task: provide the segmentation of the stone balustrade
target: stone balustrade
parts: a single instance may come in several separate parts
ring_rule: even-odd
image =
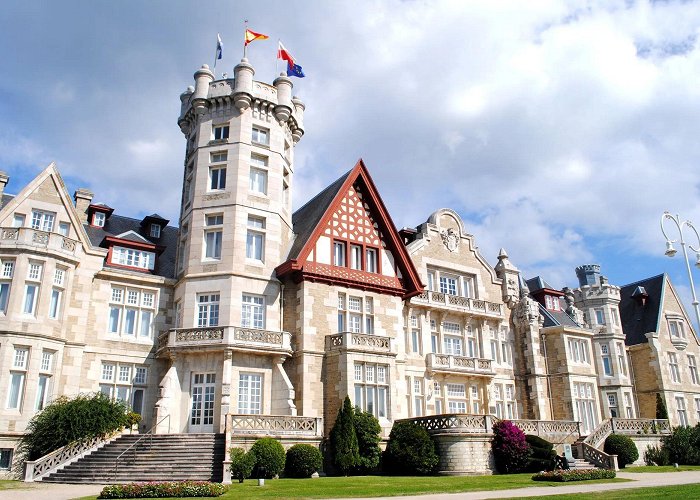
[[[281,331],[274,331],[259,329],[227,326],[188,328],[172,329],[158,336],[158,351],[181,348],[198,348],[212,346],[228,347],[233,349],[264,350],[289,354],[291,351],[291,340],[289,332]]]
[[[437,415],[398,420],[401,421],[410,421],[422,426],[431,434],[436,432],[443,433],[488,434],[492,433],[492,427],[496,417],[489,415],[455,414],[441,414]]]
[[[610,419],[612,434],[625,434],[629,435],[650,434],[654,435],[659,434],[671,434],[671,429],[670,422],[665,419],[637,419],[615,418]]]
[[[389,337],[348,332],[343,332],[326,336],[326,350],[344,349],[362,352],[382,353],[387,354],[392,352],[391,338]]]
[[[554,443],[574,443],[580,436],[580,423],[576,421],[572,421],[558,420],[554,421],[538,420],[529,420],[520,419],[511,421],[525,433],[536,435]]]
[[[0,243],[4,246],[13,245],[19,248],[41,248],[50,251],[74,256],[79,243],[78,241],[56,233],[42,231],[26,227],[18,228],[2,227],[0,230]]]
[[[491,376],[495,375],[492,365],[492,360],[483,358],[479,358],[459,356],[448,354],[429,353],[426,357],[426,361],[427,367],[430,371],[437,372],[464,373],[478,375]]]
[[[582,442],[578,444],[579,449],[578,456],[600,468],[618,471],[617,455],[609,455],[603,451],[591,446],[585,442]]]
[[[446,294],[439,292],[426,290],[422,293],[412,298],[411,303],[417,305],[429,305],[448,309],[461,312],[468,312],[478,316],[495,317],[499,318],[503,316],[503,304],[477,299]]]
[[[240,434],[262,436],[268,435],[273,436],[292,436],[321,437],[323,428],[321,417],[287,416],[253,415],[229,414],[227,422],[227,433],[234,435]]]

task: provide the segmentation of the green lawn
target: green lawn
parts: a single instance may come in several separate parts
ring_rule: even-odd
[[[626,500],[632,498],[636,500],[650,500],[674,498],[700,498],[700,484],[689,484],[683,485],[615,490],[605,492],[591,493],[583,493],[545,496],[537,497],[539,499],[562,500]],[[532,500],[532,498],[524,497],[519,500]],[[513,497],[509,500],[518,500],[518,497]],[[564,483],[570,485],[579,483]]]
[[[629,467],[621,470],[622,472],[637,473],[653,473],[670,472],[693,471],[700,470],[700,466],[684,465],[679,465],[678,469],[672,466],[647,466]]]
[[[14,480],[0,480],[0,491],[4,490],[17,489],[27,489],[26,483],[20,481]]]

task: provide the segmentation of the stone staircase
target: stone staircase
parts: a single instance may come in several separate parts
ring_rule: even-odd
[[[99,483],[104,484],[166,480],[171,481],[185,480],[222,481],[222,464],[225,453],[225,434],[156,434],[152,436],[152,446],[148,435],[124,455],[115,470],[115,460],[143,435],[125,435],[69,465],[43,478],[43,482],[70,483]]]

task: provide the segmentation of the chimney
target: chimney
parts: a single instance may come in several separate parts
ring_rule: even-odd
[[[0,171],[0,207],[2,204],[2,197],[4,193],[4,190],[6,186],[9,182],[9,177],[7,173],[3,171]]]
[[[595,286],[599,284],[600,276],[600,265],[596,264],[589,264],[587,265],[581,265],[576,268],[576,274],[579,280],[579,284],[581,287],[586,286]]]
[[[91,191],[85,188],[80,188],[75,191],[74,195],[75,207],[77,212],[80,219],[83,223],[87,222],[87,212],[89,205],[90,205],[94,195]]]

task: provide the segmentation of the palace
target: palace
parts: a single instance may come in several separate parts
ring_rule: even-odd
[[[556,290],[541,277],[524,278],[502,249],[493,268],[481,254],[459,215],[448,208],[437,209],[416,227],[397,230],[364,162],[359,162],[293,214],[294,150],[304,136],[304,103],[292,94],[292,80],[281,75],[271,85],[253,80],[254,69],[245,58],[234,69],[234,78],[216,80],[206,65],[194,73],[195,84],[180,95],[181,111],[178,123],[186,142],[179,221],[174,224],[155,213],[139,220],[119,215],[119,208],[99,203],[88,189],[77,189],[72,200],[53,163],[13,195],[7,194],[8,175],[0,172],[0,469],[9,470],[18,440],[31,418],[56,396],[98,391],[126,402],[142,416],[141,433],[226,433],[227,445],[267,433],[291,442],[319,443],[330,431],[344,397],[377,416],[386,437],[397,418],[428,419],[447,414],[484,419],[497,417],[521,422],[573,422],[577,437],[593,435],[610,419],[656,419],[658,398],[665,403],[672,426],[700,423],[699,342],[674,288],[665,274],[620,287],[609,284],[596,264],[577,267],[579,288]],[[457,472],[488,472],[488,424],[471,443],[472,463],[462,463]]]

